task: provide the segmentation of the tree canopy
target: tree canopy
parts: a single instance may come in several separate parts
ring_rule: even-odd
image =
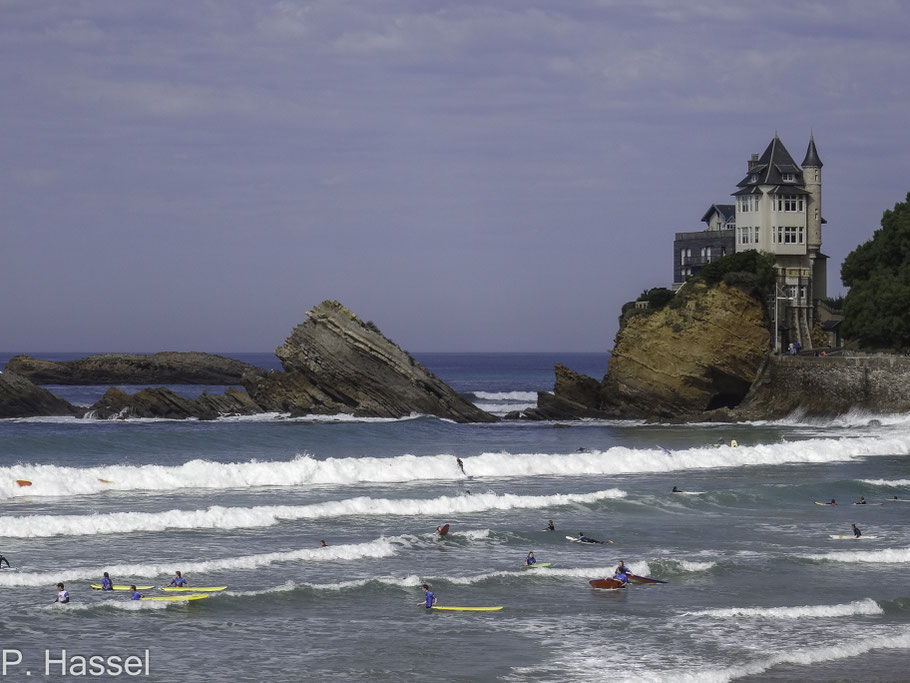
[[[862,348],[900,350],[910,349],[910,192],[905,202],[895,204],[894,209],[885,211],[881,221],[881,228],[875,231],[872,238],[858,247],[846,257],[841,268],[841,281],[849,289],[844,302],[844,320],[842,331],[844,338]]]

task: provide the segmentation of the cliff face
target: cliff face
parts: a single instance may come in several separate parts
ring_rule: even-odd
[[[676,417],[736,405],[745,397],[768,351],[770,337],[762,304],[738,288],[721,283],[713,285],[693,280],[664,308],[649,314],[635,315],[627,319],[617,336],[608,370],[601,387],[601,409],[628,417]]]
[[[464,399],[395,344],[383,336],[373,324],[363,322],[337,301],[325,301],[308,312],[306,321],[297,326],[285,343],[275,350],[286,372],[271,371],[264,378],[246,377],[243,384],[255,402],[266,410],[290,411],[294,414],[320,413],[329,414],[343,413],[376,417],[403,417],[415,413],[434,415],[460,422],[490,422],[498,420]]]
[[[239,384],[244,373],[264,374],[264,370],[252,365],[213,354],[194,352],[162,352],[153,354],[133,354],[113,353],[90,356],[72,361],[58,362],[39,360],[26,355],[15,356],[8,363],[6,368],[38,384],[79,385],[130,384],[203,384],[222,385]]]

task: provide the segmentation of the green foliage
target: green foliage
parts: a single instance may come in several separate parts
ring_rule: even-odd
[[[840,296],[836,297],[826,297],[821,300],[826,304],[833,310],[839,311],[843,309],[845,298],[844,296]]]
[[[676,294],[671,290],[663,287],[658,287],[644,291],[638,300],[647,300],[649,303],[649,308],[655,309],[659,309],[666,305]]]
[[[844,285],[850,288],[845,298],[843,308],[845,319],[842,329],[843,337],[860,348],[902,350],[910,348],[910,192],[905,202],[896,204],[893,210],[885,211],[881,221],[881,228],[874,233],[872,239],[862,244],[847,256],[841,268],[841,278]]]
[[[776,278],[775,259],[774,254],[753,250],[749,250],[729,255],[707,265],[700,271],[699,276],[712,284],[722,280],[728,284],[738,286],[751,295],[763,300],[771,295]]]

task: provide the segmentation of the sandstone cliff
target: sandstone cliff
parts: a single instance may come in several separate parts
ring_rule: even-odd
[[[276,351],[285,372],[271,371],[262,378],[250,376],[244,377],[244,385],[253,400],[265,410],[289,411],[293,414],[348,414],[377,417],[401,417],[416,413],[433,415],[459,422],[494,422],[496,417],[479,409],[456,393],[399,347],[383,336],[372,323],[365,323],[337,301],[325,301],[309,311],[306,320],[295,328],[289,338]]]
[[[203,384],[222,385],[239,384],[244,374],[261,375],[266,371],[252,365],[213,354],[194,352],[163,352],[154,354],[131,354],[113,353],[90,356],[72,361],[58,362],[39,360],[26,355],[16,356],[8,362],[7,369],[29,379],[36,384],[82,385],[129,384]]]
[[[667,306],[654,312],[631,316],[618,332],[607,373],[602,384],[602,409],[620,411],[626,416],[649,417],[673,417],[738,405],[747,394],[769,349],[770,336],[763,304],[737,287],[719,283],[712,286],[698,279],[687,284]]]

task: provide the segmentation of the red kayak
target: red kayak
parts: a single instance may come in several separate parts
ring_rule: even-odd
[[[610,578],[606,578],[604,579],[600,579],[590,580],[589,583],[593,588],[604,589],[616,589],[625,588],[627,585],[618,579]]]

